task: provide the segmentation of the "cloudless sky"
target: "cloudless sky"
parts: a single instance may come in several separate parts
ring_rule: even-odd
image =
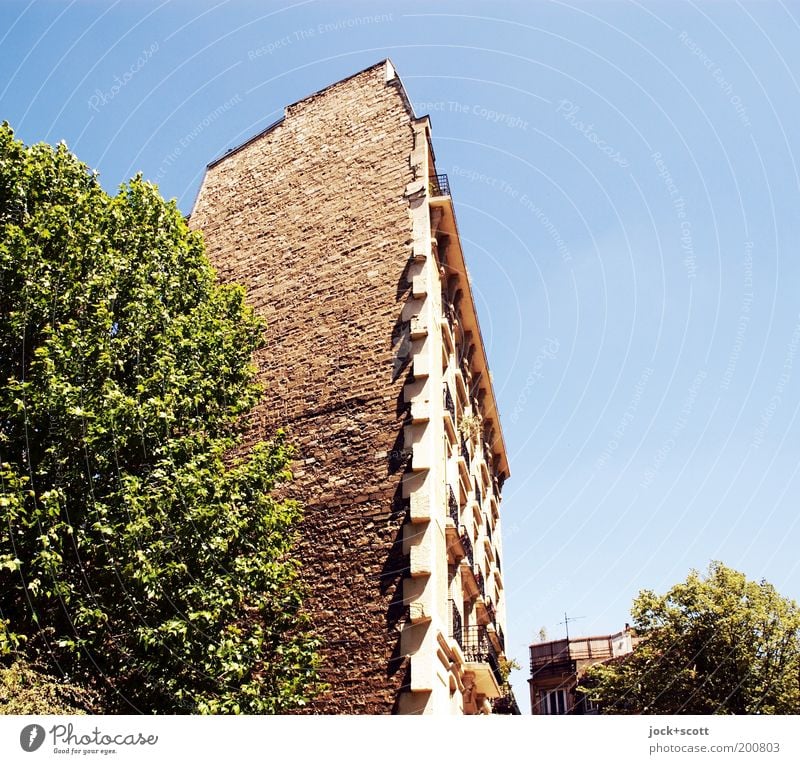
[[[206,163],[282,116],[284,106],[388,56],[392,59],[419,114],[431,113],[438,171],[448,173],[498,398],[513,473],[504,490],[503,516],[509,652],[524,668],[513,676],[519,704],[527,711],[528,646],[544,626],[550,639],[564,636],[564,612],[575,618],[570,634],[603,634],[623,628],[633,598],[642,587],[662,592],[716,558],[756,579],[767,578],[784,595],[800,599],[799,439],[800,317],[798,246],[800,239],[800,169],[794,153],[800,134],[800,6],[778,2],[389,2],[199,2],[4,0],[0,7],[0,114],[26,143],[63,140],[99,174],[108,191],[140,170],[189,213]]]

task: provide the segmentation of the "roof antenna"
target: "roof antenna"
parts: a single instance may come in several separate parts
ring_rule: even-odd
[[[584,618],[586,616],[572,617],[568,617],[565,610],[564,617],[564,621],[558,623],[560,624],[558,625],[565,624],[566,636],[567,641],[569,641],[569,622],[574,621]]]

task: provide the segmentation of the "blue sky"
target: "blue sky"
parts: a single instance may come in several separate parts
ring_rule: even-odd
[[[788,3],[560,2],[255,2],[5,2],[0,5],[0,114],[26,143],[65,140],[111,190],[139,170],[188,213],[207,162],[279,118],[285,105],[388,56],[395,64],[419,113],[431,113],[438,167],[450,181],[498,396],[513,475],[505,487],[503,511],[509,648],[525,670],[514,675],[517,695],[526,710],[527,646],[544,626],[550,638],[563,635],[563,612],[576,617],[571,633],[603,633],[621,628],[640,588],[663,590],[714,559],[773,583],[783,594],[800,599],[799,448],[800,302],[797,298],[800,170],[793,150],[799,145],[800,9]]]

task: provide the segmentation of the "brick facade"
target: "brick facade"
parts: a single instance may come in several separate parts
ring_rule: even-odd
[[[398,657],[401,581],[408,564],[400,549],[404,509],[399,487],[403,468],[404,374],[396,360],[399,316],[410,286],[403,277],[411,250],[411,226],[404,189],[413,177],[409,159],[413,146],[411,115],[397,85],[386,84],[383,66],[377,66],[287,108],[285,121],[209,168],[191,218],[192,226],[204,231],[208,252],[222,279],[245,284],[250,302],[267,321],[266,344],[257,361],[267,395],[251,418],[252,438],[263,438],[282,426],[301,449],[291,493],[306,506],[300,555],[312,593],[308,606],[317,631],[324,637],[325,678],[334,690],[316,702],[314,710],[326,713],[391,713],[405,678],[405,665]]]

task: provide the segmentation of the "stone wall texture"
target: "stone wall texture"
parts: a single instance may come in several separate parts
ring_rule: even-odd
[[[406,371],[396,362],[401,310],[410,290],[405,277],[411,251],[411,222],[404,190],[411,179],[412,117],[397,80],[387,83],[382,63],[288,107],[284,121],[209,167],[191,217],[191,226],[204,232],[208,253],[223,280],[245,284],[249,301],[267,321],[266,345],[256,359],[266,395],[249,420],[249,440],[265,439],[282,426],[300,450],[289,495],[302,501],[306,510],[299,553],[311,592],[307,607],[317,632],[323,639],[324,676],[332,691],[314,701],[311,713],[390,713],[396,710],[399,693],[407,681],[407,662],[398,652],[403,619],[402,580],[409,566],[400,546],[405,512],[400,486],[404,464],[402,427],[407,411],[402,397]]]

